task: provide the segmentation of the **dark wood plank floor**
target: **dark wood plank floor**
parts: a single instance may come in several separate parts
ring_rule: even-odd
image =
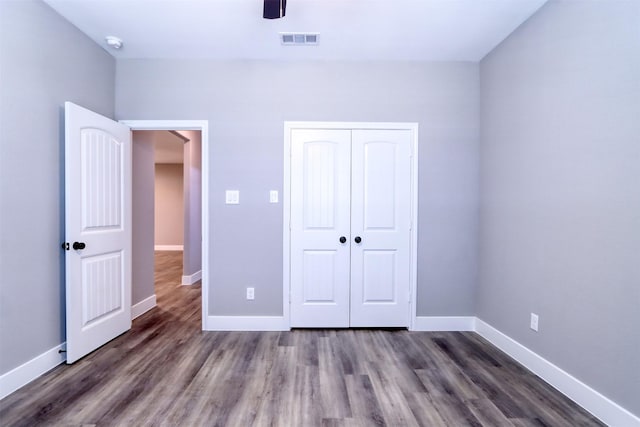
[[[474,333],[432,333],[384,330],[294,330],[290,332],[202,332],[200,320],[200,286],[179,287],[181,253],[157,253],[157,285],[158,307],[134,321],[132,330],[71,366],[61,365],[0,402],[0,424],[4,426],[156,425],[167,426],[417,426],[591,426],[602,425],[590,415]]]

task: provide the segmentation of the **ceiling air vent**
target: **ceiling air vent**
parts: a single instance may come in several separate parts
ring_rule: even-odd
[[[299,46],[306,45],[318,45],[319,41],[319,33],[280,33],[281,45],[295,45]]]

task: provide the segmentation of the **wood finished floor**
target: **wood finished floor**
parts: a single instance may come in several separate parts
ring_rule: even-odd
[[[181,252],[163,252],[155,254],[158,268],[156,289],[158,306],[134,321],[132,330],[107,344],[72,366],[62,365],[0,401],[0,426],[147,426],[385,426],[597,426],[602,424],[576,405],[474,333],[436,333],[378,330],[294,330],[290,332],[201,332],[200,285],[179,287]]]

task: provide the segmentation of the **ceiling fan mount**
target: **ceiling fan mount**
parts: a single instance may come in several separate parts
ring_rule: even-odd
[[[277,19],[281,18],[285,16],[286,6],[286,0],[264,0],[263,18],[268,19]]]

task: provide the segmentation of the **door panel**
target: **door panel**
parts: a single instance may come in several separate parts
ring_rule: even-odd
[[[303,289],[303,303],[336,303],[337,290],[335,285],[340,285],[341,278],[336,276],[336,265],[340,263],[337,259],[338,251],[333,250],[317,251],[305,250],[303,263],[304,277],[302,285]]]
[[[107,229],[121,228],[122,205],[121,190],[122,192],[121,173],[123,157],[123,143],[115,139],[108,133],[100,129],[85,128],[80,130],[81,146],[81,183],[82,191],[81,201],[83,232],[100,231]]]
[[[363,254],[362,275],[363,279],[360,283],[362,284],[362,297],[363,303],[397,303],[396,264],[396,251],[390,250],[363,250]],[[355,265],[351,268],[355,270],[359,267]]]
[[[340,130],[293,130],[291,136],[291,285],[291,327],[349,327],[349,245],[340,243],[340,235],[349,238],[350,208],[350,131]]]
[[[66,254],[66,301],[67,363],[72,363],[130,328],[131,324],[131,141],[129,128],[116,122],[71,103],[65,103],[65,224],[66,240],[70,246]],[[84,247],[73,248],[73,242],[83,243]]]
[[[362,182],[362,199],[360,194],[356,195],[356,205],[361,199],[362,209],[354,209],[354,214],[359,213],[363,215],[362,221],[364,230],[393,230],[396,225],[395,217],[396,205],[395,181],[397,177],[396,162],[398,147],[393,142],[385,141],[374,141],[363,144],[362,147],[356,144],[356,150],[362,149],[362,168],[356,168],[353,172],[363,174],[358,178],[358,183]]]
[[[350,325],[358,327],[409,327],[410,251],[411,132],[407,130],[354,130],[352,136],[352,167],[351,278]],[[359,244],[354,241],[355,236],[362,238]]]
[[[123,301],[122,294],[122,285],[124,281],[122,275],[123,269],[123,259],[121,250],[113,253],[85,257],[81,258],[82,270],[83,318],[82,324],[83,328],[121,309]]]
[[[303,176],[302,180],[303,186],[302,196],[304,205],[303,210],[304,214],[303,229],[308,231],[316,229],[335,230],[336,223],[339,214],[336,210],[340,202],[337,198],[339,190],[336,186],[340,178],[336,175],[339,164],[340,147],[338,143],[329,141],[307,141],[301,147],[304,166],[302,172]]]

